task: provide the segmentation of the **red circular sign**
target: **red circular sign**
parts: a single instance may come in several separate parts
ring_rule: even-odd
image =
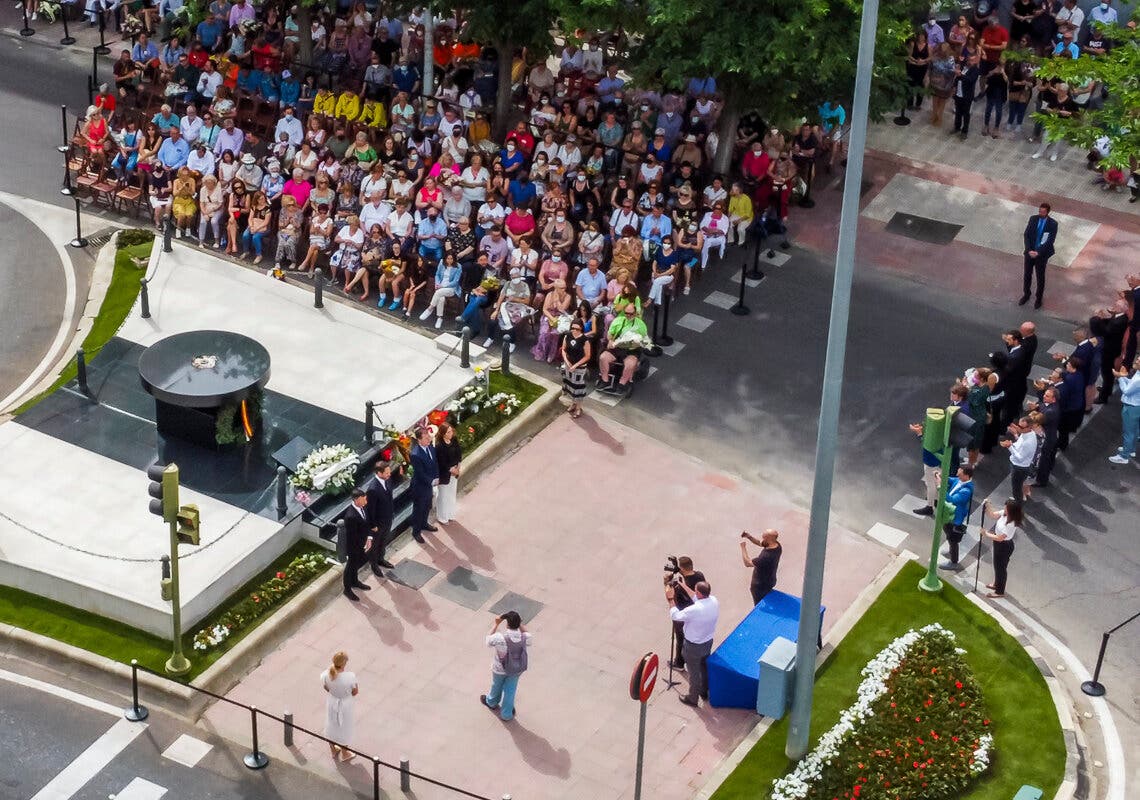
[[[654,653],[647,653],[640,661],[634,671],[630,683],[630,698],[643,703],[648,700],[652,693],[659,670],[659,657]]]

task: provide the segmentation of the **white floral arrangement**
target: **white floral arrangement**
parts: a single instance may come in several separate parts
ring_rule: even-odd
[[[301,461],[292,479],[293,486],[300,489],[311,489],[332,494],[344,493],[353,487],[359,458],[355,451],[346,444],[336,444],[316,448]]]
[[[652,347],[652,341],[649,337],[638,332],[632,328],[628,328],[619,335],[612,343],[613,347],[631,350],[648,349]]]
[[[857,734],[862,723],[874,715],[873,704],[889,691],[888,680],[903,662],[912,647],[926,634],[937,634],[953,642],[956,636],[936,622],[917,630],[912,629],[894,640],[876,655],[861,671],[863,678],[858,688],[856,702],[841,713],[838,723],[822,735],[813,750],[805,756],[789,774],[773,782],[772,800],[803,800],[809,796],[813,787],[821,778],[823,769],[841,755],[841,748],[849,738]],[[977,747],[973,749],[973,759],[970,765],[970,775],[976,776],[984,772],[990,763],[993,746],[993,736],[987,732],[979,738]]]
[[[210,648],[215,647],[221,643],[230,636],[230,629],[223,625],[219,624],[206,632],[204,637],[201,632],[195,639],[193,646],[195,650],[205,651]]]

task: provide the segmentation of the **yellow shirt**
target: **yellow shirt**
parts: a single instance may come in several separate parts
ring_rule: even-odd
[[[729,216],[735,219],[746,221],[750,221],[754,218],[752,199],[746,194],[743,193],[737,196],[730,196],[728,203],[728,212]]]
[[[327,91],[320,91],[314,98],[314,113],[329,116],[333,115],[336,105],[336,97]]]
[[[336,100],[334,116],[340,118],[344,118],[349,121],[353,121],[360,115],[361,105],[359,96],[351,92],[345,92]]]
[[[383,104],[373,100],[366,100],[359,118],[360,122],[369,124],[374,127],[387,127],[387,110]]]

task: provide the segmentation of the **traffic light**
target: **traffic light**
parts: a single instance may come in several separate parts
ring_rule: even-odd
[[[951,428],[949,438],[950,445],[955,448],[959,448],[968,446],[972,438],[972,429],[975,424],[975,420],[959,410],[952,413],[950,421]]]
[[[179,509],[177,515],[177,538],[181,544],[199,545],[199,510],[196,504],[185,504]]]
[[[150,501],[149,508],[151,513],[162,517],[168,523],[174,522],[177,518],[179,506],[179,473],[177,465],[173,464],[166,465],[156,464],[147,468],[147,475],[151,480],[148,491],[151,498],[155,498]]]
[[[971,431],[976,421],[952,406],[946,409],[934,408],[927,409],[925,423],[923,427],[923,448],[932,453],[940,453],[947,440],[952,448],[966,447],[971,439]]]

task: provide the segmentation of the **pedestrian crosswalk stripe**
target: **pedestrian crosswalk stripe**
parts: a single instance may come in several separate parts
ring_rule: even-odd
[[[713,320],[691,312],[682,316],[676,323],[677,326],[700,333],[704,331],[713,324]]]
[[[671,345],[661,347],[662,352],[666,355],[671,356],[676,356],[685,347],[685,343],[679,342],[675,340]]]
[[[892,527],[882,523],[875,523],[867,533],[868,536],[893,549],[896,549],[907,539],[908,533],[897,528]]]
[[[913,509],[923,507],[927,504],[925,500],[916,496],[909,494],[905,494],[891,509],[904,513],[913,518],[920,519],[930,519],[922,515],[913,514]]]
[[[168,792],[166,788],[136,776],[123,790],[113,796],[114,800],[159,800]]]
[[[719,291],[714,291],[704,298],[704,302],[719,308],[726,310],[737,304],[737,298],[732,295]]]
[[[97,775],[137,737],[148,727],[145,723],[130,722],[124,719],[120,720],[60,772],[46,785],[30,799],[33,800],[69,800]]]
[[[162,753],[163,757],[191,768],[195,767],[198,763],[212,748],[210,744],[185,734],[183,734]]]

